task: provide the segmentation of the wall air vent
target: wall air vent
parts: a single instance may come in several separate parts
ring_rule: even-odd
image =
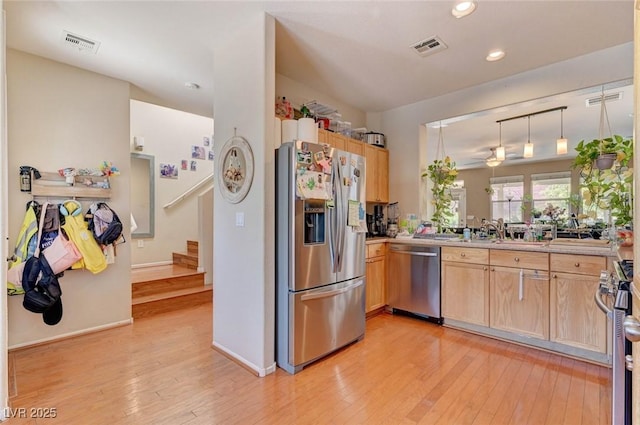
[[[413,44],[411,46],[417,54],[424,57],[430,55],[447,48],[447,46],[438,36],[433,36],[426,39]]]
[[[84,53],[91,53],[96,54],[98,49],[101,43],[90,39],[86,37],[77,35],[65,30],[62,34],[61,40],[65,45],[73,47]]]
[[[590,107],[600,105],[602,98],[601,94],[598,96],[586,99],[585,104],[586,102],[586,107]],[[606,103],[613,101],[620,100],[622,99],[623,94],[622,92],[618,92],[616,93],[606,94],[604,97]]]

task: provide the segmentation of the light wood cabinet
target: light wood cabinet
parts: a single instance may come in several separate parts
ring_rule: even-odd
[[[365,312],[368,313],[386,306],[386,243],[367,244],[366,265],[366,280],[365,303]]]
[[[491,304],[490,327],[531,337],[547,340],[549,339],[549,273],[544,271],[491,266],[490,279]]]
[[[474,248],[442,247],[441,282],[442,288],[441,293],[442,313],[445,320],[452,319],[468,323],[485,326],[489,326],[489,305],[490,283],[488,261],[489,256],[488,249]]]
[[[344,135],[336,133],[330,132],[328,132],[327,140],[326,143],[339,150],[346,151],[346,139],[347,139]]]
[[[594,294],[598,287],[600,271],[607,269],[607,259],[604,257],[581,255],[558,254],[552,253],[550,262],[551,266],[550,299],[550,340],[556,342],[602,353],[607,353],[607,318],[597,307],[593,300]]]
[[[328,140],[330,132],[329,132],[326,130],[322,129],[318,129],[318,143],[321,144],[327,144],[329,143]]]
[[[496,329],[545,340],[549,340],[549,253],[509,250],[491,250],[490,252],[490,290],[491,296],[490,327]]]
[[[389,154],[388,150],[365,144],[364,146],[364,155],[366,159],[366,202],[389,203],[389,182],[388,178],[389,168]]]
[[[346,138],[346,151],[362,156],[364,156],[364,148],[365,144],[364,143],[354,139],[348,138]]]

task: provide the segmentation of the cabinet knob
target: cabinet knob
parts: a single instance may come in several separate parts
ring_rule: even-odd
[[[463,251],[461,254],[460,252],[460,256],[464,258],[466,255]]]
[[[577,268],[578,267],[580,267],[580,263],[578,262],[577,262],[573,265]]]
[[[515,257],[514,260],[515,262],[519,262],[520,261],[519,257]]]
[[[554,274],[552,277],[555,279],[556,277],[557,279],[557,274]]]
[[[495,271],[495,268],[491,268],[491,271]]]
[[[487,271],[488,269],[485,265],[483,268],[484,271]]]

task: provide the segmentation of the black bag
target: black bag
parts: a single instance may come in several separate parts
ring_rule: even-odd
[[[25,291],[23,302],[24,308],[32,312],[43,314],[43,321],[49,325],[55,325],[62,319],[62,306],[61,297],[62,293],[57,276],[54,274],[44,256],[40,258],[34,256],[27,260],[23,273],[23,287]]]
[[[93,233],[95,240],[102,245],[108,245],[114,243],[121,237],[123,229],[122,223],[117,214],[105,203],[99,202],[91,205],[88,214],[87,212],[89,230]]]

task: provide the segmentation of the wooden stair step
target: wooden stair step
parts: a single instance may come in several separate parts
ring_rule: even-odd
[[[197,272],[187,275],[161,278],[132,283],[132,297],[133,299],[159,293],[171,292],[178,290],[192,288],[199,288],[204,286],[204,273]]]
[[[132,318],[137,319],[154,315],[183,309],[212,302],[212,285],[208,285],[200,288],[190,288],[138,298],[132,302]]]
[[[179,265],[193,269],[198,269],[198,255],[193,255],[187,254],[174,252],[172,255],[173,263]]]
[[[187,241],[187,254],[191,255],[195,255],[197,257],[199,252],[199,248],[198,241]]]

